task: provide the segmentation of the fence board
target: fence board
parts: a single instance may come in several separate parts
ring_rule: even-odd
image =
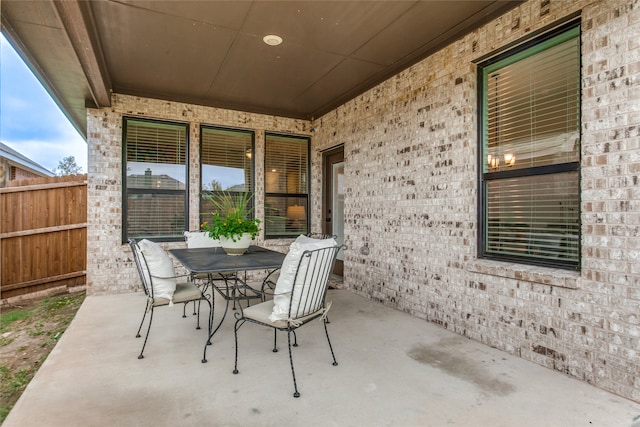
[[[86,282],[86,243],[87,195],[86,174],[77,176],[33,179],[25,180],[27,185],[15,186],[0,190],[0,297],[4,299],[54,288],[83,286]]]

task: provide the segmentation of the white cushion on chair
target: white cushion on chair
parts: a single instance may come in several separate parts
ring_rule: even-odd
[[[173,264],[167,253],[156,243],[143,238],[138,244],[146,262],[152,279],[154,298],[164,298],[172,301],[174,293],[176,289],[176,279]]]
[[[220,241],[212,238],[208,236],[208,232],[201,232],[185,231],[184,234],[186,238],[187,248],[217,247],[221,246]]]
[[[273,321],[270,319],[273,308],[273,300],[269,300],[243,309],[243,317],[247,318],[278,328],[287,328],[289,325],[287,320],[277,320]],[[296,319],[302,323],[305,323],[309,320],[321,315],[318,313],[314,313],[310,315]]]
[[[334,246],[338,243],[332,238],[326,239],[314,239],[304,236],[299,236],[291,245],[289,251],[284,259],[276,285],[273,301],[274,305],[269,320],[273,322],[280,320],[287,320],[289,313],[289,308],[293,284],[301,256],[305,251],[325,248]],[[298,277],[304,277],[306,265],[303,263],[301,266],[301,271]]]

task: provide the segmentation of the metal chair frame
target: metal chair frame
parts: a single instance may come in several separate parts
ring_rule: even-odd
[[[280,268],[278,268],[273,270],[269,271],[262,283],[261,290],[262,297],[262,301],[264,301],[266,296],[273,292],[276,286],[279,276],[280,272]],[[315,233],[311,232],[306,234],[307,237],[319,239],[321,240],[331,238],[336,239],[337,236],[325,233]],[[297,336],[294,330],[293,332],[294,342],[293,346],[295,347],[298,346],[297,341]],[[274,352],[276,352],[276,344],[277,338],[274,332]],[[326,317],[326,323],[330,323],[329,317]]]
[[[261,291],[263,294],[270,291],[265,291],[265,289],[272,291],[275,289],[280,269],[278,268],[269,272],[262,282]],[[332,238],[336,239],[336,237],[338,236],[324,233],[312,233],[314,232],[305,234],[308,237],[318,239],[325,239]]]
[[[148,311],[149,313],[149,320],[142,348],[138,356],[138,360],[144,358],[143,352],[144,352],[150,332],[153,319],[154,308],[169,305],[169,302],[160,304],[154,297],[153,278],[149,270],[147,261],[144,255],[140,249],[135,239],[129,239],[128,243],[131,249],[144,292],[147,297],[143,316],[136,334],[136,338],[141,338],[140,333],[144,324]],[[174,303],[185,303],[185,307],[188,302],[198,302],[197,316],[196,329],[201,329],[200,324],[200,301],[206,301],[209,306],[209,310],[208,329],[210,334],[213,321],[213,315],[212,304],[206,296],[206,288],[202,289],[192,282],[188,281],[186,283],[194,286],[199,292],[200,297],[176,300],[174,296]],[[149,275],[144,275],[146,271]],[[176,277],[186,277],[177,275]],[[186,317],[183,311],[183,317]]]
[[[297,339],[295,339],[295,330],[315,319],[320,318],[323,324],[334,366],[338,365],[330,339],[327,327],[328,322],[326,315],[329,308],[325,303],[329,280],[339,250],[347,247],[343,245],[308,251],[303,252],[298,264],[292,289],[291,296],[297,295],[302,296],[296,305],[292,297],[289,303],[288,318],[285,326],[269,323],[246,317],[242,308],[234,314],[236,318],[234,329],[235,343],[235,363],[233,373],[238,374],[238,329],[247,322],[274,328],[274,343],[273,352],[278,352],[276,339],[277,331],[287,331],[288,350],[294,388],[293,398],[301,396],[298,390],[291,346],[297,346]],[[270,300],[260,304],[272,304]],[[294,345],[291,339],[292,333],[294,337]],[[308,288],[307,293],[303,292],[304,288]],[[300,268],[304,264],[306,269]]]

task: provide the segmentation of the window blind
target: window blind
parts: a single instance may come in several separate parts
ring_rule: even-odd
[[[163,240],[182,239],[182,235],[185,229],[185,193],[180,194],[128,194],[127,199],[127,232],[128,236],[140,239],[147,238],[157,240]]]
[[[580,208],[579,191],[580,130],[580,50],[579,27],[574,27],[542,41],[514,54],[508,54],[494,63],[481,68],[483,79],[483,128],[482,175],[483,195],[482,256],[572,268],[579,267]]]
[[[202,191],[251,191],[252,175],[253,134],[249,131],[201,127],[201,162],[202,170],[201,179]]]
[[[308,233],[309,227],[308,221],[309,215],[308,197],[309,143],[309,138],[282,135],[269,134],[265,136],[265,235],[269,237],[285,237]]]
[[[125,180],[125,197],[123,240],[130,237],[160,240],[180,240],[185,229],[186,213],[187,142],[188,128],[186,124],[162,122],[129,118],[125,118],[123,129],[124,150],[126,157]]]
[[[487,253],[532,257],[548,260],[561,260],[574,262],[578,260],[579,210],[579,199],[575,189],[578,185],[578,172],[569,172],[537,176],[528,176],[489,181],[487,195]]]
[[[254,135],[253,131],[202,126],[201,131],[200,157],[201,161],[201,188],[202,194],[200,206],[200,222],[210,221],[216,206],[206,197],[213,196],[221,192],[240,193],[248,192],[253,194],[253,151]]]
[[[538,52],[543,46],[503,60],[487,70],[486,86],[487,156],[486,169],[494,171],[516,169],[578,161],[579,157],[580,102],[580,48],[577,30],[570,33],[573,37]],[[563,35],[556,43],[569,35]]]
[[[127,165],[127,187],[133,188],[180,189],[184,189],[186,181],[186,158],[187,154],[186,145],[187,135],[185,126],[181,125],[142,121],[129,119],[126,123],[126,130],[125,141]]]
[[[304,138],[273,135],[267,135],[266,140],[265,170],[266,174],[266,193],[299,194],[307,193],[308,167],[308,150],[309,148],[308,139]]]

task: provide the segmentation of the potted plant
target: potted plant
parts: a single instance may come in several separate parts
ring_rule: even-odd
[[[205,221],[201,226],[202,230],[208,232],[209,237],[220,240],[222,246],[226,253],[230,255],[242,255],[248,248],[252,240],[256,237],[260,230],[260,219],[252,218],[253,209],[251,205],[252,194],[248,193],[241,193],[233,194],[229,192],[223,192],[216,194],[203,196],[204,199],[209,201],[214,208],[213,216],[211,221]]]

